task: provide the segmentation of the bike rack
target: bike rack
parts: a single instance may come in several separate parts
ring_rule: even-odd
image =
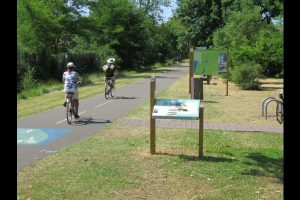
[[[275,97],[267,97],[263,100],[262,105],[262,116],[265,116],[266,112],[265,110],[267,110],[265,104],[267,101],[273,100],[277,100],[277,98]]]
[[[266,120],[268,115],[267,112],[267,108],[269,104],[270,103],[274,101],[276,102],[276,113],[277,121],[280,123],[284,122],[283,121],[283,100],[281,99],[279,99],[275,97],[268,97],[264,99],[262,103],[262,116],[266,116],[265,117]]]

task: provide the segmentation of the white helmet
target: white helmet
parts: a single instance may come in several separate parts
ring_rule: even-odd
[[[109,58],[107,61],[107,63],[114,63],[115,61],[115,59],[113,58]]]
[[[73,62],[69,62],[67,65],[67,68],[74,67],[75,68],[76,67]]]

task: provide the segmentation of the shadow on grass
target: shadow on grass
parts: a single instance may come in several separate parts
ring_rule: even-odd
[[[260,87],[260,89],[258,90],[263,91],[272,91],[280,89],[283,89],[283,87],[271,87],[267,86],[269,87]]]
[[[96,124],[102,124],[111,123],[111,121],[110,120],[94,119],[90,117],[82,117],[78,119],[71,123],[71,125],[75,125],[79,126],[81,125]]]
[[[161,152],[157,152],[156,155],[161,155],[174,156],[178,157],[183,160],[190,161],[199,161],[216,162],[231,162],[233,161],[232,159],[217,157],[209,156],[205,156],[198,158],[200,157],[195,156],[191,156],[180,154],[174,154]]]
[[[280,180],[281,181],[283,181],[283,158],[273,158],[263,155],[259,153],[251,153],[246,156],[246,158],[251,159],[251,161],[244,162],[244,164],[253,166],[254,168],[248,169],[241,173],[245,175],[260,176],[274,177]]]
[[[201,100],[201,102],[208,103],[218,103],[220,102],[214,101],[209,101]]]
[[[277,85],[281,85],[285,84],[281,81],[266,81],[262,82],[259,83],[263,84],[271,84]]]

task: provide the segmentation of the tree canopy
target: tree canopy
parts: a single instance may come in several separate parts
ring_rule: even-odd
[[[86,56],[86,60],[97,60],[90,63],[81,64],[94,70],[94,66],[103,64],[108,57],[115,57],[123,69],[134,68],[141,66],[148,66],[157,62],[164,62],[168,59],[175,59],[179,60],[186,57],[189,49],[189,45],[198,46],[205,46],[209,48],[226,48],[230,49],[233,63],[254,62],[262,66],[265,74],[273,76],[283,72],[283,0],[177,0],[177,7],[173,16],[166,22],[162,22],[162,6],[171,6],[171,0],[111,0],[107,1],[93,0],[57,0],[53,1],[41,0],[17,0],[17,37],[18,73],[25,69],[28,64],[36,68],[37,76],[42,79],[56,77],[60,74],[67,59],[78,57],[76,61],[82,60],[82,56]],[[274,19],[281,23],[274,24]]]

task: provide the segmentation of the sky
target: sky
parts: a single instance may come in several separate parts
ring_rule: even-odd
[[[172,15],[172,10],[175,10],[177,5],[176,4],[176,0],[173,0],[171,6],[172,7],[163,7],[163,16],[165,23]]]
[[[177,0],[172,0],[171,6],[169,7],[164,7],[163,5],[163,12],[162,14],[164,22],[168,21],[169,18],[172,17],[173,13],[172,15],[172,10],[175,10],[177,6],[176,1]],[[83,12],[87,12],[83,15],[88,15],[89,13],[88,9],[84,8],[82,10]]]

